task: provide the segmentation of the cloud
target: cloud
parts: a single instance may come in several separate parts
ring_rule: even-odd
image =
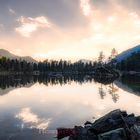
[[[16,13],[13,9],[9,8],[8,9],[10,14],[15,15]]]
[[[51,25],[48,21],[46,17],[42,16],[34,18],[30,17],[26,17],[22,16],[19,18],[17,19],[19,20],[17,20],[20,25],[19,27],[15,28],[15,31],[22,35],[22,36],[26,37],[30,37],[32,35],[30,34],[36,31],[41,28],[50,28],[51,26]]]
[[[17,113],[15,117],[23,121],[22,127],[23,125],[23,124],[29,127],[30,128],[35,128],[41,130],[46,130],[48,127],[51,121],[51,119],[46,119],[48,120],[40,118],[35,114],[36,113],[31,112],[31,109],[27,107],[28,108],[23,108],[18,114]]]
[[[2,24],[0,24],[0,29],[4,28],[4,25]]]
[[[80,0],[80,6],[82,10],[84,15],[87,16],[89,16],[91,11],[91,7],[89,1],[90,0]]]
[[[14,4],[9,4],[8,6],[16,11],[18,15],[25,15],[18,18],[16,26],[15,24],[16,16],[11,16],[8,11],[6,2],[4,0],[6,6],[0,4],[1,22],[4,26],[4,30],[1,26],[0,31],[1,42],[2,41],[6,42],[3,47],[15,53],[20,46],[22,56],[23,55],[28,55],[37,56],[39,59],[48,57],[53,59],[59,59],[63,57],[64,59],[79,58],[92,58],[96,57],[101,50],[105,51],[106,55],[109,54],[112,48],[116,48],[120,52],[130,47],[134,46],[140,42],[140,9],[136,7],[138,7],[140,3],[140,0],[136,0],[134,1],[130,0],[124,1],[126,0],[72,0],[68,1],[64,0],[45,0],[47,1],[41,0],[39,1],[35,0],[23,1],[15,0],[11,2]],[[25,38],[21,37],[12,33],[14,27],[16,33],[21,35],[25,37],[29,37],[34,35],[34,38],[30,38],[25,41]],[[49,29],[51,25],[47,26],[50,20],[53,24],[53,28]],[[43,16],[44,21],[37,18],[39,14]],[[77,52],[79,52],[79,50],[83,52],[77,56]],[[43,22],[47,20],[47,24]],[[85,48],[82,51],[81,48]],[[32,8],[29,6],[32,5]]]

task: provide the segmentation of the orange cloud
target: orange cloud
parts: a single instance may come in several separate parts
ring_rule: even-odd
[[[21,16],[18,20],[17,20],[20,25],[20,26],[15,28],[15,31],[22,35],[22,36],[26,37],[30,37],[32,32],[34,32],[38,30],[40,28],[49,28],[51,25],[48,21],[46,17],[43,16],[34,18]]]
[[[80,0],[80,6],[82,10],[84,15],[87,16],[89,16],[91,11],[91,7],[89,3],[89,0]]]

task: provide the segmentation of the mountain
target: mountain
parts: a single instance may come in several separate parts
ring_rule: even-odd
[[[115,59],[119,62],[129,57],[130,55],[131,57],[131,54],[136,52],[140,52],[140,45],[138,45],[125,51],[116,56],[116,58]]]
[[[114,84],[119,88],[130,93],[134,94],[138,96],[140,96],[140,88],[138,84],[140,84],[134,80],[133,84],[128,82],[131,82],[129,81],[122,82],[121,80],[116,80],[115,82],[114,80]]]
[[[30,56],[26,56],[22,57],[15,55],[6,50],[2,49],[0,49],[0,56],[2,57],[3,56],[10,59],[19,59],[17,60],[21,59],[19,60],[24,60],[28,62],[32,62],[37,63],[37,61],[31,57]]]

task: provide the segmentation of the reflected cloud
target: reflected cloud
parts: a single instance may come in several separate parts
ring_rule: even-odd
[[[21,120],[23,123],[21,125],[23,129],[23,125],[24,127],[25,125],[29,127],[30,128],[35,128],[41,130],[46,130],[48,127],[51,121],[51,118],[47,119],[48,120],[41,118],[39,118],[38,115],[37,115],[31,111],[32,110],[28,107],[26,108],[20,109],[22,110],[18,113],[17,113],[15,117]]]
[[[119,88],[114,84],[110,84],[111,80],[105,82],[101,79],[96,79],[99,83],[95,83],[93,80],[91,83],[87,81],[84,82],[85,77],[73,77],[73,79],[63,77],[63,81],[62,79],[57,80],[57,78],[47,79],[43,76],[39,81],[35,77],[34,80],[43,84],[37,83],[33,86],[27,89],[23,88],[16,90],[10,92],[12,93],[0,97],[0,104],[1,102],[0,111],[1,110],[0,114],[4,114],[2,118],[6,116],[7,113],[15,117],[14,120],[13,126],[16,125],[16,130],[18,129],[21,135],[26,134],[24,135],[28,136],[27,132],[44,133],[42,134],[50,135],[49,133],[50,129],[54,130],[59,127],[71,127],[75,125],[80,125],[87,120],[92,121],[92,117],[96,118],[96,119],[110,111],[114,109],[118,108],[132,112],[132,111],[137,114],[140,114],[139,107],[140,104],[139,97],[132,94]],[[99,99],[102,97],[99,93],[99,89],[101,87],[106,94],[103,100]],[[8,129],[6,124],[4,127],[0,127],[4,130],[6,129],[11,135]],[[12,125],[7,120],[2,122],[4,125],[6,121],[10,127]],[[20,98],[15,93],[22,93]],[[48,117],[52,115],[53,121]],[[115,97],[118,93],[119,99]],[[107,84],[102,86],[101,83]],[[72,83],[68,85],[68,81]],[[17,110],[20,108],[22,110]],[[115,89],[118,88],[119,90]],[[5,101],[5,103],[2,102]]]

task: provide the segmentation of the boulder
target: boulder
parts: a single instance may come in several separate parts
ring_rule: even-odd
[[[122,111],[118,109],[113,111],[100,118],[93,123],[87,121],[84,125],[84,127],[80,126],[76,126],[73,128],[67,128],[59,129],[59,139],[66,137],[64,136],[69,136],[69,140],[140,140],[140,117],[135,117],[134,113],[129,115],[125,112],[127,111]]]
[[[127,137],[124,129],[122,128],[118,128],[120,129],[116,129],[102,134],[98,135],[98,140],[127,140]]]
[[[123,111],[122,113],[118,108],[117,110],[115,110],[102,117],[94,122],[90,128],[90,132],[91,131],[96,134],[102,133],[113,130],[114,129],[120,128],[124,126],[124,123],[122,117],[126,117],[127,116],[126,112]]]

